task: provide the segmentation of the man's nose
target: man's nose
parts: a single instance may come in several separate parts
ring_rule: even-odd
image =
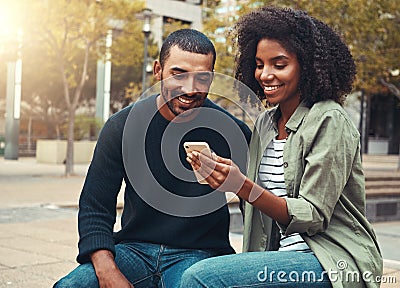
[[[194,78],[195,77],[188,77],[182,84],[182,88],[181,88],[183,93],[189,96],[193,95],[197,93],[198,93],[198,89],[196,87],[196,82]]]

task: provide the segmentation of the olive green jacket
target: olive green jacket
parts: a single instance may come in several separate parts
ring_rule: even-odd
[[[382,275],[382,259],[374,231],[365,215],[365,183],[360,154],[360,135],[347,114],[339,104],[329,100],[316,103],[310,108],[301,103],[287,123],[286,128],[289,134],[284,150],[284,174],[287,193],[287,206],[291,221],[287,226],[279,225],[286,235],[299,231],[330,277],[333,287],[380,287],[374,279]],[[268,144],[277,134],[276,121],[281,113],[277,107],[260,114],[256,122],[250,145],[250,157],[248,171],[248,177],[254,181],[258,182],[258,168],[264,151]],[[245,208],[244,240],[243,251],[259,251],[270,250],[273,245],[271,234],[272,220],[247,202]]]

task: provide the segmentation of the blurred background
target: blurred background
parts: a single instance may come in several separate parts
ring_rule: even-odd
[[[152,74],[152,64],[165,37],[176,29],[190,27],[200,30],[210,37],[216,45],[218,55],[215,71],[233,77],[235,48],[229,34],[229,29],[242,14],[264,5],[286,6],[303,9],[338,29],[349,46],[357,64],[358,75],[353,94],[348,97],[346,108],[362,135],[362,152],[366,154],[379,155],[399,154],[400,128],[400,1],[340,0],[315,1],[309,0],[284,1],[186,0],[21,0],[0,0],[0,157],[11,160],[26,156],[36,157],[39,162],[60,162],[65,164],[65,175],[74,174],[74,163],[88,163],[99,131],[109,116],[138,99],[142,91],[154,84]],[[215,100],[246,121],[244,113],[220,99]]]

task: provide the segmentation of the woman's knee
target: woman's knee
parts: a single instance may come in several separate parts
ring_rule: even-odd
[[[206,259],[198,262],[192,265],[192,266],[185,270],[182,276],[181,281],[181,287],[207,287],[205,284],[204,279],[204,275],[207,274],[207,269],[208,265],[206,263],[208,259]]]

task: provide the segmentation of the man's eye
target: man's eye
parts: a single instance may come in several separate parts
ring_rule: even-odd
[[[262,64],[256,64],[256,69],[263,69],[264,65]]]
[[[185,75],[184,77],[184,74],[174,74],[173,77],[178,80],[184,79]]]
[[[210,78],[208,77],[201,77],[197,79],[200,83],[208,83],[210,80]]]

